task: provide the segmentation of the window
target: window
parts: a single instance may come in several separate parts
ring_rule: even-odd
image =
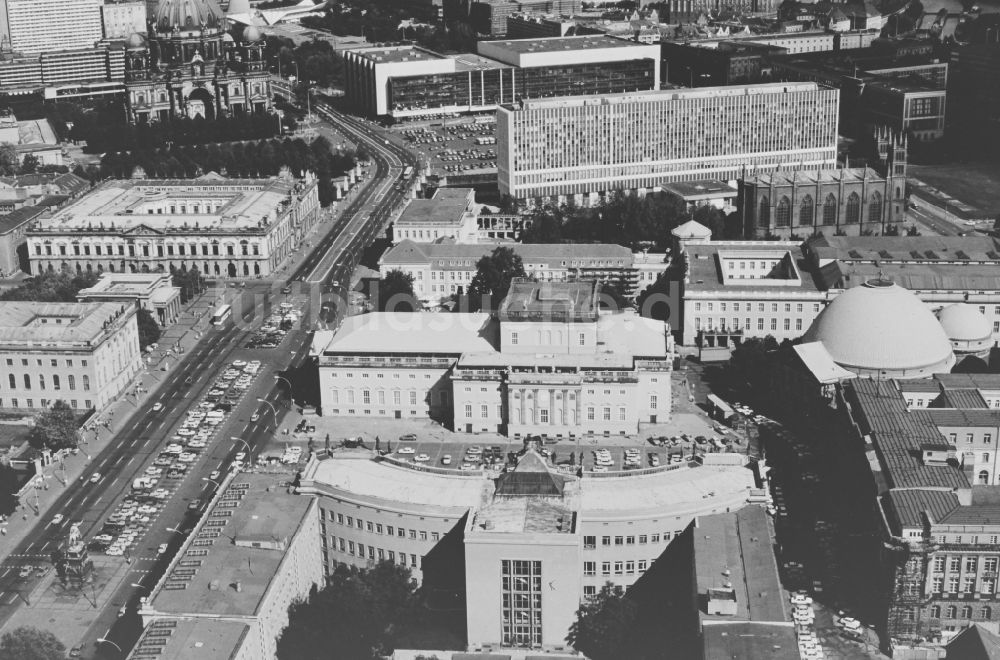
[[[584,536],[584,549],[594,549],[596,546],[596,536]]]
[[[959,572],[961,569],[961,556],[951,556],[949,559],[949,570],[952,572]]]
[[[624,562],[620,561],[616,561],[614,564],[614,575],[622,575],[624,570]]]
[[[949,605],[946,611],[946,617],[952,619],[956,618],[957,612],[957,607],[953,605]]]
[[[991,607],[987,606],[983,606],[979,611],[979,618],[985,620],[990,620],[992,617],[992,611]]]
[[[596,595],[596,587],[592,585],[583,587],[583,593],[585,597],[592,597]]]
[[[962,607],[961,614],[961,619],[971,619],[972,615],[972,608],[969,604]]]
[[[848,198],[846,208],[846,216],[845,220],[847,224],[856,224],[860,222],[861,204],[860,198],[856,193],[852,192]]]
[[[656,410],[658,406],[658,398],[656,394],[651,394],[650,397],[650,409],[652,410]]]
[[[959,585],[959,578],[956,576],[952,576],[948,578],[948,585],[947,589],[948,593],[957,593]]]
[[[647,540],[647,535],[639,535],[638,540],[639,544],[646,544],[648,539]]]
[[[83,391],[88,391],[90,390],[90,386],[89,377],[88,375],[83,375],[82,378]]]
[[[965,572],[975,572],[978,567],[978,557],[974,556],[966,557],[965,566]]]
[[[807,195],[803,199],[800,205],[799,221],[799,225],[804,226],[813,226],[814,206],[814,202],[811,196]]]
[[[610,546],[611,544],[611,537],[609,536],[602,536],[602,546]]]
[[[518,333],[516,332],[512,332],[510,336],[511,345],[518,345],[519,339]]]
[[[941,593],[943,590],[944,578],[940,576],[932,578],[932,593]]]
[[[962,583],[962,593],[973,593],[975,586],[975,577],[964,577]]]
[[[935,605],[930,608],[930,616],[932,619],[936,619],[940,618],[941,614],[941,609],[939,605]]]
[[[622,536],[616,536],[615,539],[615,546],[622,546],[624,543],[624,537]]]
[[[481,418],[485,418],[484,419],[489,417],[488,405],[486,404],[481,404]]]
[[[609,407],[604,407],[602,412],[603,414],[603,420],[606,421],[610,421],[611,419],[611,408]]]
[[[586,345],[586,337],[585,333],[579,333],[578,338],[578,343],[581,347]]]
[[[789,227],[791,224],[791,203],[789,199],[783,196],[779,202],[776,209],[775,222],[775,227]]]
[[[770,204],[768,196],[762,196],[759,203],[758,220],[758,226],[764,228],[770,227]]]
[[[834,195],[831,192],[827,197],[824,203],[823,210],[822,225],[835,225],[837,217],[837,201]]]
[[[868,222],[881,222],[882,218],[882,211],[883,207],[882,200],[882,196],[876,190],[872,195],[869,205]]]
[[[936,572],[943,572],[945,568],[945,556],[935,556],[933,564],[933,570]]]
[[[611,573],[611,562],[602,562],[602,576],[609,576]]]
[[[516,560],[501,560],[502,643],[506,645],[521,646],[539,646],[542,640],[542,570],[540,561]]]
[[[596,562],[590,561],[584,561],[584,576],[592,576],[596,575]]]

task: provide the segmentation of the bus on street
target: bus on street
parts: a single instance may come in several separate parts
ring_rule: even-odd
[[[224,304],[216,309],[211,318],[211,324],[216,326],[224,324],[230,317],[232,312],[230,304]]]
[[[413,166],[406,166],[403,171],[401,178],[405,180],[409,179],[412,175],[413,171]]]

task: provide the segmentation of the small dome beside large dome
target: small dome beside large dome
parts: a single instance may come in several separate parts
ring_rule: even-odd
[[[840,294],[820,313],[804,336],[803,342],[820,341],[837,364],[860,375],[894,378],[914,378],[949,372],[956,361],[950,341],[937,318],[915,294],[891,282],[880,280],[873,280]]]
[[[945,306],[937,313],[937,317],[954,350],[960,353],[976,353],[985,351],[992,347],[993,341],[992,336],[993,330],[989,321],[975,306],[963,303],[959,303]]]
[[[264,36],[256,26],[250,25],[245,28],[243,35],[244,42],[249,43],[254,43],[263,40]]]
[[[146,40],[144,36],[138,33],[133,32],[126,40],[126,48],[132,49],[146,48]]]
[[[155,10],[155,23],[156,29],[162,32],[171,31],[175,29],[184,30],[196,30],[202,28],[218,28],[222,26],[224,15],[216,0],[160,0]]]

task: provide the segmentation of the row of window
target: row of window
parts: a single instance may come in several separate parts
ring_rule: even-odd
[[[638,544],[643,545],[649,543],[661,543],[661,537],[663,542],[669,543],[672,537],[681,534],[683,530],[677,530],[672,533],[668,531],[663,532],[662,535],[658,533],[647,535],[621,535],[611,536],[609,535],[601,537],[601,545],[605,547],[616,546],[630,546]],[[584,549],[595,549],[597,546],[597,536],[587,535],[583,536],[584,544]]]
[[[111,243],[104,246],[98,244],[72,244],[73,256],[90,256],[92,246],[94,256],[112,256],[116,254]],[[260,245],[243,242],[240,246],[240,252],[241,256],[260,256]],[[220,247],[218,243],[210,244],[201,244],[201,255],[209,255],[220,256]],[[171,256],[175,255],[174,244],[161,245],[156,246],[156,257]],[[177,255],[183,256],[189,253],[192,257],[197,255],[197,245],[191,243],[189,252],[184,244],[176,244]],[[54,255],[52,244],[35,244],[35,256],[42,256],[44,247],[44,255],[50,256]],[[58,255],[65,256],[69,255],[66,244],[58,244]],[[236,256],[235,245],[226,244],[226,256]],[[141,256],[151,257],[150,245],[141,245]],[[128,244],[128,257],[137,257],[136,245]],[[117,256],[126,256],[126,246],[120,243],[117,247]]]
[[[788,197],[783,196],[779,201],[775,209],[775,227],[790,227],[792,223],[792,204]],[[853,192],[849,195],[846,205],[845,224],[856,224],[860,222],[861,216],[861,197]],[[838,215],[838,205],[836,197],[831,193],[827,197],[822,208],[822,225],[835,225]],[[801,201],[799,215],[799,225],[810,226],[814,225],[815,204],[811,196],[807,195]],[[881,221],[883,204],[881,193],[873,192],[869,205],[868,221]],[[770,200],[766,195],[760,199],[758,218],[758,225],[765,228],[770,226],[771,213]],[[897,188],[897,197],[899,192]]]
[[[731,306],[731,311],[736,312],[744,311],[749,312],[753,311],[754,303],[748,302],[745,303],[735,302],[728,303],[719,301],[718,306],[720,312],[728,312],[727,307]],[[805,309],[805,303],[794,303],[796,313],[803,313]],[[715,311],[715,302],[704,302],[706,311],[711,312]],[[762,313],[766,310],[767,303],[759,302],[756,305],[757,311]],[[770,305],[770,311],[776,314],[779,310],[779,303],[773,301]],[[820,303],[811,303],[812,313],[819,313],[821,307]],[[786,303],[783,303],[783,309],[785,313],[791,313],[793,303]],[[703,302],[694,302],[695,313],[702,311]]]
[[[330,389],[330,403],[335,404],[352,404],[359,403],[365,405],[387,405],[386,390],[361,390],[358,395],[353,389],[344,389],[344,396],[341,398],[341,391],[337,389]],[[439,399],[440,405],[448,405],[448,392],[444,391],[437,392],[437,398],[433,390],[428,393],[427,398],[431,405],[435,405],[435,398]],[[402,390],[391,390],[391,405],[402,406],[404,395]],[[418,390],[408,390],[405,397],[409,405],[418,405]]]
[[[956,605],[949,605],[944,612],[944,618],[953,619],[959,618],[964,619],[972,619],[973,615],[973,607],[968,605],[962,607],[960,611]],[[990,606],[982,606],[978,612],[978,618],[982,620],[991,620],[994,612]],[[942,618],[942,609],[940,605],[933,605],[930,609],[930,617],[934,619]],[[915,610],[911,608],[906,614],[907,621],[914,621],[916,616]]]
[[[401,538],[408,538],[412,540],[428,541],[428,531],[409,529],[376,523],[347,515],[330,511],[329,518],[331,522],[336,521],[337,524],[355,528],[361,531],[380,535],[395,536]],[[440,540],[440,534],[436,532],[430,532],[430,540],[436,542]]]
[[[643,574],[656,558],[649,560],[603,562],[601,564],[601,575],[606,577],[613,575],[628,575]],[[592,561],[584,561],[584,576],[597,576],[597,563]]]
[[[712,330],[716,329],[724,331],[729,330],[741,330],[740,319],[736,317],[731,318],[731,325],[726,318],[715,319],[711,317],[705,318],[695,317],[695,329],[700,330],[704,329],[708,330]],[[792,327],[792,320],[788,318],[784,318],[782,324],[783,331],[791,331]],[[794,327],[796,331],[802,331],[804,326],[802,317],[794,319]],[[771,331],[778,331],[778,319],[771,317],[768,326]],[[744,319],[742,329],[747,330],[752,330],[752,319],[748,317]],[[761,331],[765,330],[765,318],[757,318],[757,330]]]
[[[58,359],[54,358],[50,358],[50,367],[58,367]],[[29,366],[29,358],[20,358],[21,366]],[[65,365],[68,367],[73,367],[74,363],[73,359],[65,359]],[[14,366],[14,358],[6,358],[6,366]],[[40,358],[36,358],[36,366],[43,366],[44,361]],[[88,366],[88,359],[81,359],[81,366],[86,367]]]
[[[26,373],[22,375],[23,390],[32,390],[32,380],[30,374]],[[8,374],[8,383],[9,389],[14,390],[18,389],[18,380],[15,374]],[[59,375],[51,375],[51,381],[52,389],[57,390],[61,389],[61,379]],[[42,390],[46,390],[46,379],[45,374],[38,374],[37,379],[38,389]],[[66,378],[68,389],[72,390],[76,390],[76,379],[74,375],[68,375]],[[82,388],[85,392],[90,390],[90,380],[88,375],[83,375],[81,379],[82,381]]]
[[[40,399],[40,406],[43,410],[49,408],[54,402],[48,399]],[[16,398],[9,399],[11,408],[20,408],[20,399]],[[32,398],[24,399],[26,408],[33,409],[35,401]],[[89,409],[93,407],[92,400],[84,400],[84,409]],[[73,409],[78,409],[78,400],[74,399],[69,402]],[[4,398],[0,396],[0,408],[6,407]]]
[[[991,595],[996,593],[996,585],[997,581],[996,577],[988,578],[984,578],[979,581],[979,588],[977,593],[976,589],[976,584],[977,580],[976,575],[961,577],[961,593],[968,594],[976,593]],[[944,576],[936,576],[932,578],[931,592],[935,594],[946,593],[959,593],[960,581],[959,575],[947,577],[947,586]]]
[[[996,573],[1000,564],[1000,557],[994,556],[990,556],[982,557],[978,555],[965,556],[963,562],[963,555],[938,555],[934,557],[933,568],[935,572],[944,572],[947,565],[949,572],[960,572],[964,563],[964,572],[974,573],[978,571],[980,560],[982,563],[982,571],[989,573]],[[997,536],[990,536],[990,544],[997,544]],[[974,543],[978,541],[978,537],[976,537]]]
[[[409,558],[409,566],[420,569],[420,563],[418,555],[384,549],[336,537],[331,537],[331,548],[335,551],[371,561],[389,561],[397,564],[397,557],[400,566],[406,566]]]

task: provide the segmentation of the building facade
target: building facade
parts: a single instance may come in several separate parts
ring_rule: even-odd
[[[147,12],[145,0],[124,0],[116,2],[106,2],[101,6],[101,10],[104,39],[125,39],[134,33],[145,34],[147,30]]]
[[[0,359],[4,362],[6,375],[0,379],[0,409],[15,412],[40,412],[60,399],[79,412],[102,409],[121,395],[143,367],[139,344],[135,306],[115,303],[52,303],[0,302],[2,325],[0,329]]]
[[[907,151],[905,135],[892,135],[884,129],[877,135],[877,150],[880,159],[875,168],[850,168],[755,175],[739,182],[740,198],[738,202],[743,214],[746,235],[755,238],[777,236],[784,239],[796,235],[804,237],[816,231],[864,236],[901,233],[906,207],[905,199]]]
[[[134,122],[158,121],[178,117],[202,117],[206,119],[247,114],[263,114],[272,111],[271,77],[264,64],[264,35],[255,27],[231,27],[215,0],[160,0],[147,37],[134,32],[126,41],[125,65],[126,99],[130,120]]]
[[[130,273],[197,269],[208,277],[255,278],[270,276],[297,247],[319,216],[318,184],[310,173],[302,180],[283,178],[238,180],[209,175],[191,180],[121,180],[105,182],[68,206],[36,223],[28,233],[28,249],[32,272],[58,271]]]
[[[500,322],[484,314],[369,314],[348,319],[337,332],[320,332],[315,335],[313,351],[318,357],[323,415],[432,418],[466,433],[498,432],[517,437],[532,435],[571,437],[583,435],[625,435],[637,433],[641,425],[662,423],[670,417],[672,339],[666,325],[628,313],[598,315],[599,286],[592,282],[532,282],[515,281],[498,314]]]
[[[558,471],[531,448],[519,453],[516,467],[508,466],[500,474],[414,465],[390,456],[376,458],[367,450],[341,450],[324,459],[312,458],[303,472],[298,493],[317,496],[324,528],[322,544],[328,573],[339,564],[366,567],[383,560],[408,567],[423,585],[461,591],[466,597],[468,647],[473,651],[504,646],[567,650],[565,638],[581,601],[595,594],[607,581],[626,589],[639,580],[696,516],[736,510],[746,505],[756,481],[740,456],[718,454],[718,463],[685,463],[633,472],[579,475]]]
[[[182,312],[180,289],[173,286],[171,276],[165,273],[131,274],[105,272],[93,287],[81,290],[77,293],[79,302],[116,302],[135,305],[148,311],[161,327],[173,324]]]
[[[0,50],[28,54],[36,54],[45,51],[69,50],[93,48],[102,37],[101,0],[80,0],[69,4],[55,0],[3,0],[0,4]]]
[[[606,192],[621,190],[652,191],[669,182],[709,178],[733,180],[761,171],[795,167],[830,168],[836,164],[838,91],[807,83],[775,84],[663,91],[526,101],[517,106],[502,106],[497,110],[498,176],[500,192],[522,200],[588,203]]]

